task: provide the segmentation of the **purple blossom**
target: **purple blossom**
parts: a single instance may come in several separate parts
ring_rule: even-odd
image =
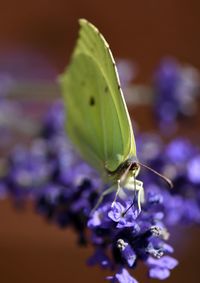
[[[138,282],[128,273],[129,268],[135,270],[139,260],[148,265],[150,277],[160,279],[167,278],[173,268],[177,265],[177,261],[167,255],[173,253],[173,247],[166,242],[170,236],[166,226],[173,226],[184,223],[199,223],[200,219],[199,195],[198,190],[198,163],[199,149],[185,139],[177,139],[165,145],[161,138],[155,135],[145,135],[138,138],[139,159],[146,164],[171,177],[176,187],[170,191],[158,177],[142,169],[140,175],[145,187],[145,198],[142,204],[142,210],[139,214],[136,200],[133,204],[130,198],[120,199],[111,206],[114,196],[109,194],[91,215],[91,211],[94,207],[100,194],[99,188],[102,188],[101,181],[95,171],[82,161],[73,150],[65,134],[62,124],[63,119],[62,106],[58,103],[50,111],[43,121],[42,130],[29,146],[19,146],[14,148],[10,155],[7,170],[1,181],[3,193],[7,189],[15,198],[31,196],[35,203],[36,211],[60,227],[73,227],[77,233],[79,244],[91,244],[94,248],[94,253],[88,263],[97,264],[105,268],[111,268],[115,274],[108,279],[114,282]]]
[[[177,164],[182,164],[186,162],[192,157],[194,156],[195,152],[195,147],[186,139],[177,138],[168,144],[165,149],[165,155],[168,161],[169,162]]]
[[[124,59],[120,59],[118,60],[117,61],[117,67],[120,79],[121,84],[124,88],[125,87],[129,86],[132,80],[135,79],[135,78],[137,74],[137,67],[134,63]]]
[[[165,226],[165,221],[168,210],[164,204],[167,197],[172,204],[173,196],[164,193],[160,185],[154,182],[147,182],[145,190],[145,200],[142,206],[142,212],[138,211],[137,199],[134,203],[129,198],[117,201],[111,206],[114,197],[112,194],[107,196],[101,204],[100,207],[91,214],[91,212],[95,205],[100,194],[99,189],[102,185],[95,171],[83,162],[80,159],[74,152],[64,132],[62,125],[63,115],[57,116],[57,112],[63,111],[59,104],[55,104],[44,120],[42,131],[38,137],[34,139],[32,143],[29,147],[21,146],[15,147],[10,156],[8,170],[6,174],[5,183],[12,195],[18,199],[25,199],[25,197],[30,196],[35,200],[37,212],[60,227],[73,227],[77,232],[79,244],[89,243],[94,246],[94,253],[89,262],[91,264],[98,264],[105,268],[111,268],[116,271],[120,265],[122,269],[113,276],[112,280],[120,282],[136,282],[134,278],[128,273],[127,269],[135,269],[139,260],[146,263],[149,257],[162,258],[162,256],[173,252],[172,246],[165,244],[168,237],[167,229]],[[152,157],[157,158],[160,154],[156,153],[148,158],[148,163]],[[53,124],[51,119],[56,120]],[[175,204],[174,209],[170,210],[175,212]]]
[[[155,259],[151,257],[149,257],[147,261],[147,265],[149,266],[149,276],[152,278],[154,278],[162,280],[168,278],[170,275],[170,271],[176,267],[178,263],[177,260],[169,256],[165,256],[159,259]]]
[[[135,205],[130,209],[129,208],[132,204],[132,203],[128,201],[124,207],[120,202],[118,202],[114,203],[114,206],[110,208],[110,210],[108,213],[108,217],[115,222],[117,222],[117,228],[130,227],[132,227],[135,220],[139,214],[139,212]]]
[[[199,86],[199,73],[194,67],[188,66],[182,66],[178,61],[173,58],[166,58],[161,61],[160,65],[156,71],[154,81],[154,89],[156,96],[154,108],[155,109],[156,117],[158,118],[161,130],[164,134],[172,132],[177,129],[177,120],[182,116],[186,117],[191,116],[195,114],[197,109],[195,102]]]
[[[182,138],[177,138],[164,146],[160,147],[160,140],[158,144],[160,148],[157,154],[151,156],[143,154],[142,157],[142,162],[148,165],[171,179],[174,185],[173,189],[169,190],[167,186],[164,187],[167,189],[161,189],[163,186],[161,179],[147,171],[141,170],[142,179],[145,184],[146,200],[152,203],[160,203],[160,208],[165,214],[165,220],[168,225],[173,225],[189,223],[199,223],[200,219],[199,193],[198,186],[199,186],[198,179],[198,167],[200,148],[199,148],[186,139]],[[144,135],[144,139],[142,135],[140,137],[139,157],[143,147],[148,149],[148,144],[154,144],[156,148],[157,141],[154,134],[151,140],[151,135]]]
[[[152,278],[163,280],[168,278],[170,276],[170,272],[169,269],[166,268],[154,267],[150,269],[149,272],[149,276]]]
[[[122,256],[126,261],[129,267],[132,267],[134,264],[136,260],[136,255],[133,249],[129,243],[124,242],[124,240],[122,239],[118,239],[117,243],[117,247],[118,247],[120,251]]]
[[[57,71],[49,62],[44,56],[36,52],[29,52],[31,50],[9,49],[4,52],[0,52],[0,72],[7,74],[11,77],[14,82],[29,82],[34,80],[38,82],[53,80],[57,77]]]
[[[65,119],[64,107],[62,102],[60,101],[56,101],[46,114],[43,120],[43,123],[42,134],[45,138],[49,138],[54,135],[63,135],[64,131]]]
[[[110,203],[106,204],[108,205],[104,205],[94,211],[88,221],[88,227],[92,229],[96,227],[107,227],[111,222],[108,217],[108,210],[110,207]]]
[[[187,171],[188,179],[194,184],[200,185],[200,173],[199,175],[200,169],[200,154],[196,155],[198,156],[194,156],[194,158],[191,158],[187,164]]]
[[[123,283],[138,283],[138,281],[131,276],[128,271],[124,268],[123,267],[120,271],[113,276],[110,276],[106,278],[114,283],[116,282]]]
[[[125,208],[123,206],[120,202],[116,202],[111,209],[108,214],[109,218],[116,222],[117,222],[121,219],[124,212],[125,212]]]
[[[100,249],[96,249],[93,255],[88,259],[87,263],[92,266],[95,265],[99,264],[101,267],[106,268],[111,268],[112,266],[110,260],[106,254],[105,254],[103,249],[99,248]]]

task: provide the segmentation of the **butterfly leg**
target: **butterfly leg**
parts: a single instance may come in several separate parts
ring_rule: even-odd
[[[117,181],[117,189],[114,200],[113,201],[111,207],[113,207],[116,202],[116,200],[120,191],[121,187],[120,183],[120,179],[118,180]]]
[[[137,201],[139,212],[141,212],[141,203],[145,202],[144,201],[144,194],[143,183],[140,181],[135,179],[135,176],[134,179],[129,180],[128,185],[127,183],[126,188],[129,190],[133,190],[137,195]]]
[[[114,186],[112,186],[110,187],[103,192],[100,196],[94,208],[92,209],[91,214],[95,213],[94,212],[99,206],[102,202],[105,196],[115,191],[116,189],[116,187]]]
[[[140,189],[136,192],[138,192],[138,196],[137,200],[138,202],[138,209],[140,213],[141,211],[141,189]]]
[[[138,203],[138,209],[140,213],[141,211],[141,206],[143,194],[144,193],[143,189],[142,182],[136,180],[136,176],[134,174],[134,191],[138,193],[137,201]]]
[[[144,190],[142,185],[140,184],[139,183],[137,187],[136,185],[136,191],[138,196],[137,197],[138,207],[140,213],[141,211],[141,203],[145,202],[144,201]]]

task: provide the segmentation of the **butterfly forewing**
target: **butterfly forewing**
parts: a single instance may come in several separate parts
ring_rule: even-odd
[[[110,50],[105,40],[95,27],[85,20],[80,20],[81,27],[78,41],[69,67],[62,77],[62,86],[67,109],[67,127],[68,133],[72,140],[75,144],[83,158],[87,161],[99,171],[106,170],[113,171],[130,156],[136,155],[135,143],[130,120],[121,90],[114,61]]]

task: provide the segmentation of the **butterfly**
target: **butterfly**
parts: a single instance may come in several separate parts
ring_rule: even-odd
[[[102,192],[95,208],[99,206],[104,196],[112,192],[116,192],[113,204],[114,204],[122,187],[137,192],[137,202],[140,211],[141,209],[141,203],[144,198],[143,183],[136,178],[140,170],[140,164],[137,157],[136,145],[132,126],[130,118],[124,98],[115,62],[108,43],[96,27],[85,19],[79,19],[80,26],[79,35],[69,66],[61,76],[61,86],[67,115],[66,124],[67,134],[83,158],[100,173],[105,184],[109,184],[109,188]]]

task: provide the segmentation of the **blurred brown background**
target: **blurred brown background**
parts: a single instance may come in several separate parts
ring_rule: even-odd
[[[140,69],[138,81],[149,81],[155,67],[163,56],[168,55],[174,56],[182,62],[186,62],[192,64],[200,69],[200,27],[199,23],[200,11],[200,2],[196,0],[187,1],[171,0],[142,0],[138,1],[132,0],[117,1],[109,0],[105,1],[95,0],[74,1],[60,0],[54,1],[40,0],[30,1],[20,0],[16,1],[12,0],[1,1],[0,16],[0,51],[18,48],[23,48],[40,52],[61,72],[69,59],[78,31],[77,19],[81,17],[86,18],[95,24],[105,36],[108,41],[115,56],[133,59],[138,65]],[[104,273],[95,268],[87,268],[85,262],[91,250],[77,248],[75,235],[70,231],[61,231],[54,226],[49,225],[34,213],[31,204],[27,207],[26,212],[16,213],[9,201],[0,202],[0,283],[11,283],[16,282],[25,283],[77,282],[103,282]],[[199,282],[199,265],[200,253],[199,244],[200,230],[181,229],[178,233],[175,256],[180,260],[180,264],[166,282],[194,283]],[[140,268],[136,275],[138,279],[142,278],[144,269]],[[150,282],[147,278],[140,282]],[[137,119],[141,113],[135,113]],[[146,128],[145,123],[141,127]]]
[[[115,56],[126,58],[130,58],[136,61],[140,67],[141,71],[141,78],[145,79],[150,77],[151,73],[155,66],[164,55],[170,55],[174,56],[182,61],[190,63],[200,68],[200,39],[199,35],[200,29],[199,21],[200,11],[200,4],[198,0],[193,0],[189,1],[183,0],[142,0],[138,1],[134,0],[115,1],[95,0],[97,1],[87,0],[59,0],[55,1],[41,0],[30,1],[20,0],[16,1],[12,0],[5,1],[1,0],[0,19],[0,49],[7,48],[25,46],[31,49],[38,50],[44,54],[57,66],[62,70],[68,60],[76,38],[78,29],[77,19],[81,17],[86,18],[95,24],[105,36],[109,43]]]

